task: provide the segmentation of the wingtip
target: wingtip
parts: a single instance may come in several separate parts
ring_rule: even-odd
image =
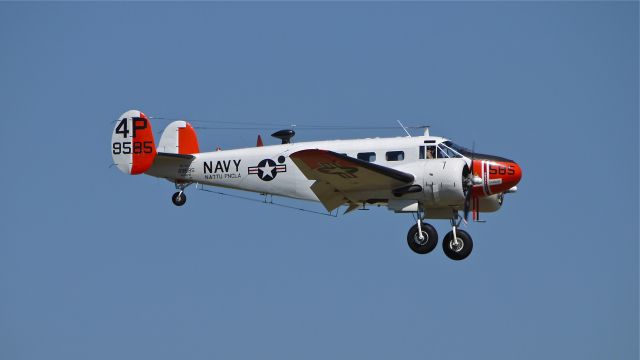
[[[358,208],[359,208],[359,205],[355,203],[351,202],[350,201],[348,207],[343,214],[344,215],[345,215],[352,212]]]

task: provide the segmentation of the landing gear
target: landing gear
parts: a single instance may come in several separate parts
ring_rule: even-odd
[[[187,198],[185,192],[184,194],[184,190],[193,183],[175,183],[175,186],[179,191],[173,194],[172,197],[172,201],[174,205],[179,206],[183,206],[186,202]]]
[[[407,235],[407,241],[410,249],[419,254],[426,254],[432,251],[437,246],[438,238],[437,232],[433,226],[427,223],[423,223],[420,219],[417,224],[411,227]]]
[[[470,255],[473,248],[473,243],[470,235],[466,231],[458,229],[455,234],[455,238],[453,231],[447,233],[443,241],[443,250],[446,256],[453,260],[462,260],[466,258]]]
[[[443,240],[443,250],[446,256],[453,260],[462,260],[468,257],[471,253],[473,248],[473,244],[471,236],[465,231],[459,229],[461,219],[456,211],[454,217],[451,221],[452,227],[452,231],[446,234]]]
[[[187,199],[186,196],[186,195],[183,191],[179,191],[175,193],[174,193],[172,197],[172,201],[174,205],[179,206],[181,206],[185,204]]]
[[[444,237],[442,245],[445,255],[449,258],[456,261],[465,259],[471,254],[473,247],[472,237],[466,231],[458,229],[462,220],[457,210],[453,211],[451,222],[452,230]],[[411,227],[407,235],[407,242],[412,251],[419,254],[426,254],[430,252],[437,246],[438,236],[436,229],[431,225],[422,221],[425,217],[421,210],[416,213],[416,224]]]

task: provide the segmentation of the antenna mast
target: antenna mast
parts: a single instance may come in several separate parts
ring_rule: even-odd
[[[399,121],[401,120],[397,120],[398,123],[409,137],[411,137],[411,135],[407,130],[407,128]]]

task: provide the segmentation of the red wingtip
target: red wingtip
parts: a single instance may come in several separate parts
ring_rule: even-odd
[[[261,137],[262,136],[258,135],[256,147],[261,147],[263,146],[263,142]]]

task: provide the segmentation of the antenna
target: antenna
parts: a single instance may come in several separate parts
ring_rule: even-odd
[[[416,126],[411,128],[420,129],[424,129],[424,136],[430,136],[429,131],[430,126],[428,125],[424,125],[420,126]]]
[[[411,135],[407,130],[407,128],[399,121],[401,120],[397,120],[398,123],[409,137],[411,137]]]

